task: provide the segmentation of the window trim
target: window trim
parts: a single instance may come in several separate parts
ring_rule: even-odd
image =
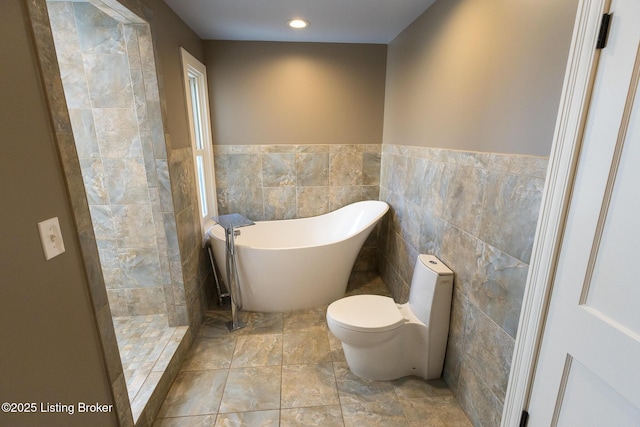
[[[201,62],[187,51],[181,47],[182,67],[186,101],[188,113],[189,129],[191,144],[195,183],[198,197],[198,211],[202,233],[206,232],[206,227],[212,216],[218,215],[214,165],[212,131],[209,109],[209,101],[206,68]],[[197,88],[198,99],[202,149],[197,148],[196,132],[194,122],[194,113],[191,82],[193,78],[198,83]],[[198,157],[201,157],[204,168],[204,176],[202,181],[198,173]],[[208,211],[203,215],[203,201]],[[202,182],[204,185],[204,196],[201,187]]]

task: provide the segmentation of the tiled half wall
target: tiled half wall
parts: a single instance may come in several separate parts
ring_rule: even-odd
[[[381,144],[300,144],[296,145],[214,145],[214,161],[219,214],[240,213],[254,220],[273,220],[301,218],[324,214],[354,202],[365,200],[378,200],[380,187]],[[354,272],[376,271],[377,229],[366,242],[356,262]]]
[[[255,220],[291,219],[320,215],[361,200],[377,200],[380,189],[380,144],[334,145],[214,145],[214,153],[218,199],[218,209],[221,214],[237,212]]]
[[[455,280],[450,333],[443,376],[476,426],[498,426],[504,401],[519,316],[538,215],[548,158],[538,157],[468,152],[384,144],[382,150],[381,183],[380,199],[389,203],[391,210],[380,232],[379,269],[397,302],[407,302],[416,257],[420,253],[435,254],[455,272]]]

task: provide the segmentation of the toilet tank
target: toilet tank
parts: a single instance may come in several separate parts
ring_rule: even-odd
[[[453,287],[453,272],[437,258],[431,255],[420,254],[417,259],[413,275],[410,291],[409,304],[414,315],[428,327],[428,345],[429,351],[428,378],[436,378],[441,376],[443,367],[448,335]]]
[[[431,326],[431,320],[441,320],[440,315],[446,315],[448,321],[451,301],[453,278],[453,272],[437,258],[432,255],[420,254],[416,262],[410,289],[409,303],[414,314],[427,326]],[[447,306],[446,313],[440,313],[439,307]],[[432,310],[438,311],[432,316]]]

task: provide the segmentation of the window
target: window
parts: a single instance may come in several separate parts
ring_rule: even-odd
[[[215,188],[215,180],[213,164],[212,142],[209,109],[208,93],[205,66],[185,50],[181,49],[186,96],[188,109],[190,133],[192,148],[197,191],[198,195],[200,219],[202,230],[205,231],[205,225],[211,216],[217,215],[217,210]]]

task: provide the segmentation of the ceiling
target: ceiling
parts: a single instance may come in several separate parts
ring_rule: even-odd
[[[202,39],[211,40],[297,41],[311,42],[372,43],[387,44],[427,9],[436,0],[164,0]],[[309,22],[309,26],[302,30],[295,30],[288,27],[287,22],[295,18],[300,18]]]

